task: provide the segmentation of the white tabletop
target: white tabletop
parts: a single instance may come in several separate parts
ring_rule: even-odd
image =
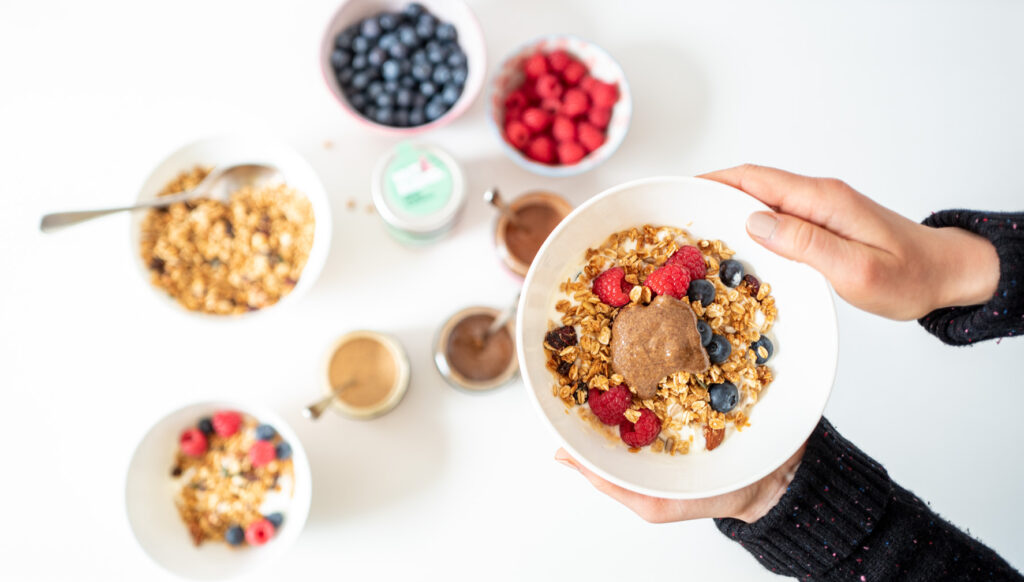
[[[456,392],[443,383],[430,362],[431,338],[446,315],[467,304],[504,305],[516,294],[517,283],[498,265],[489,242],[493,216],[476,195],[495,183],[509,194],[546,186],[578,202],[624,180],[658,174],[692,174],[751,161],[818,175],[836,175],[915,220],[942,208],[1020,209],[1024,184],[1019,162],[1024,134],[1024,5],[1008,1],[714,2],[472,1],[487,35],[490,67],[517,44],[542,32],[571,32],[597,41],[621,61],[634,91],[634,122],[621,150],[605,165],[581,177],[557,180],[532,176],[504,157],[487,125],[482,99],[458,122],[427,136],[465,164],[472,200],[455,232],[434,246],[411,250],[390,239],[376,217],[361,210],[369,200],[370,167],[396,140],[372,135],[344,117],[320,80],[316,50],[335,1],[180,0],[166,3],[95,0],[5,3],[0,10],[0,152],[5,210],[0,214],[0,369],[4,507],[0,512],[0,579],[170,580],[135,545],[123,513],[124,472],[135,443],[155,419],[182,402],[216,396],[264,402],[281,412],[298,432],[313,464],[314,496],[308,525],[287,557],[251,580],[311,579],[327,573],[361,579],[418,580],[439,572],[451,579],[593,578],[772,579],[741,547],[719,535],[710,521],[656,526],[643,522],[551,459],[558,444],[516,384],[483,396]],[[198,137],[253,129],[275,134],[296,147],[322,175],[332,199],[335,236],[327,266],[311,293],[293,307],[250,321],[205,325],[163,306],[132,265],[125,215],[48,236],[37,234],[38,217],[45,211],[128,203],[151,168],[167,153]],[[861,313],[839,302],[841,349],[838,376],[827,414],[842,433],[883,463],[895,479],[930,502],[933,508],[1024,569],[1020,410],[1024,409],[1020,338],[963,348],[946,347],[911,323],[895,323]],[[300,408],[319,394],[317,365],[330,339],[356,327],[394,332],[410,352],[414,375],[408,397],[394,412],[370,423],[329,417],[314,425],[301,419]]]

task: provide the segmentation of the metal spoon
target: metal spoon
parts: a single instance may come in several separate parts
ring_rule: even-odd
[[[303,414],[307,419],[312,420],[318,419],[334,400],[337,396],[337,394],[355,383],[355,380],[350,380],[320,400],[302,410]]]
[[[497,316],[488,328],[478,340],[477,347],[483,347],[494,333],[505,327],[514,316],[518,308],[519,296],[518,292],[513,302],[502,312]]]
[[[272,166],[260,164],[239,164],[216,169],[210,172],[194,190],[156,198],[150,201],[140,203],[130,206],[94,210],[74,211],[46,214],[40,222],[40,231],[51,232],[98,217],[124,211],[148,208],[162,208],[174,203],[199,198],[205,198],[227,202],[232,193],[245,186],[270,183],[284,180],[281,172]]]
[[[497,187],[493,187],[484,193],[484,200],[499,210],[500,213],[505,216],[507,220],[518,228],[529,230],[528,226],[521,223],[516,214],[505,201],[501,198],[500,193]]]

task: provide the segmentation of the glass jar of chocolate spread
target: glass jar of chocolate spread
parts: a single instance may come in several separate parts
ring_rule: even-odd
[[[508,383],[516,376],[518,371],[514,335],[514,318],[488,336],[488,331],[495,319],[501,315],[500,310],[490,307],[476,306],[463,309],[451,316],[441,328],[436,338],[434,358],[437,369],[452,386],[471,391],[483,391],[493,389]]]
[[[466,197],[462,170],[452,157],[438,147],[420,144],[402,143],[380,160],[374,171],[372,194],[374,206],[392,234],[402,242],[415,244],[431,242],[441,237],[452,228],[465,204]]]
[[[572,210],[571,204],[563,198],[553,193],[545,191],[533,191],[520,195],[509,204],[510,216],[502,212],[497,220],[494,233],[496,249],[504,264],[517,275],[525,277],[531,264],[548,236]]]

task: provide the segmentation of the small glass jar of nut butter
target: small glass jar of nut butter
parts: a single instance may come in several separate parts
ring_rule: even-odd
[[[338,339],[327,353],[322,370],[324,397],[303,411],[307,418],[316,419],[328,408],[332,407],[347,417],[365,419],[377,417],[393,409],[401,401],[407,390],[410,378],[410,364],[405,351],[399,342],[391,336],[373,331],[363,330],[348,333]]]

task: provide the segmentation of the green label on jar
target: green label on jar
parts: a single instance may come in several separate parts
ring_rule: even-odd
[[[389,203],[395,210],[411,215],[423,216],[441,210],[450,200],[453,190],[453,182],[451,172],[440,159],[428,151],[415,148],[408,144],[401,144],[397,149],[396,155],[386,168],[384,175],[385,193]]]

